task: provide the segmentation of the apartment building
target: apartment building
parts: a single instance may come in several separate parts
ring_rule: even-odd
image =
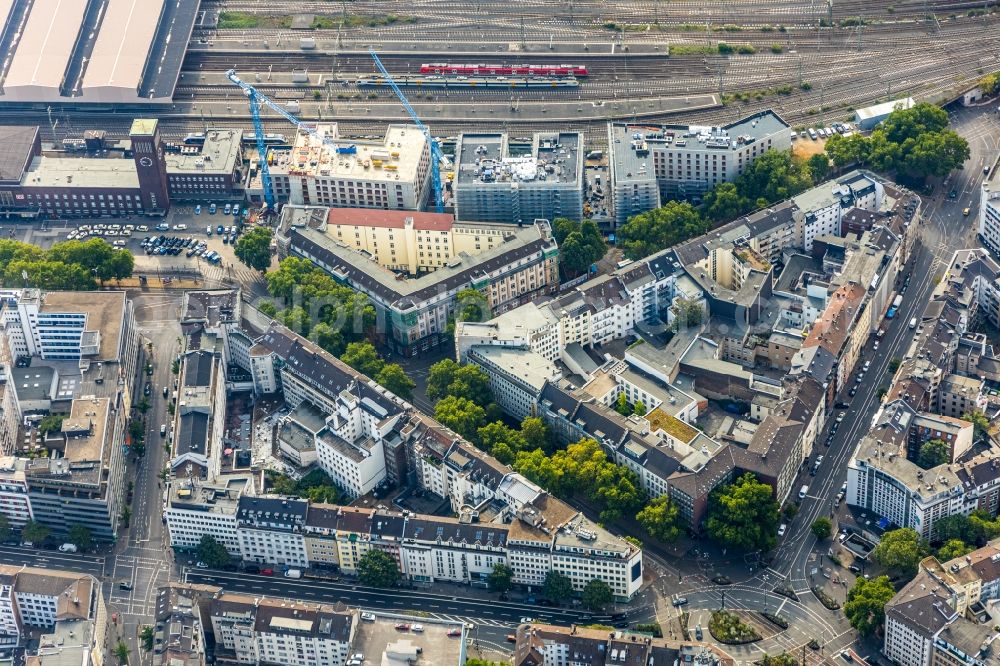
[[[390,349],[407,356],[412,356],[450,339],[447,333],[449,319],[453,317],[458,306],[457,297],[462,290],[472,288],[478,290],[485,296],[490,312],[500,313],[555,291],[558,281],[558,249],[547,221],[541,219],[517,228],[512,235],[503,235],[503,242],[490,248],[481,240],[479,252],[458,254],[437,270],[409,280],[373,261],[371,255],[350,248],[329,233],[328,220],[333,213],[327,209],[286,206],[283,210],[278,235],[279,256],[293,255],[308,259],[329,273],[336,280],[368,296],[384,326],[384,342]],[[441,245],[442,260],[447,251]]]
[[[980,617],[989,617],[984,603],[987,599],[982,593],[985,581],[979,576],[979,571],[992,570],[995,560],[996,547],[992,544],[971,554],[966,558],[958,558],[942,565],[935,557],[929,557],[920,562],[916,577],[894,596],[887,606],[883,651],[893,662],[902,666],[985,666],[996,659],[992,654],[999,634],[990,622],[983,623]],[[985,559],[989,567],[980,566]],[[990,575],[989,583],[996,579]]]
[[[243,560],[265,564],[276,564],[291,567],[307,567],[309,563],[303,532],[308,505],[308,501],[265,496],[257,497],[244,494],[239,498],[236,511],[237,535]]]
[[[222,593],[210,600],[208,610],[216,645],[216,659],[222,663],[239,664],[278,664],[311,663],[321,666],[344,666],[348,659],[348,649],[352,642],[358,623],[356,614],[337,611],[331,606]]]
[[[985,454],[974,454],[972,424],[954,416],[959,410],[982,403],[978,366],[986,367],[993,362],[975,335],[968,334],[968,327],[979,318],[996,322],[997,278],[1000,268],[984,249],[957,251],[923,314],[901,370],[897,374],[871,431],[862,439],[848,467],[847,503],[866,508],[902,527],[912,527],[927,538],[934,538],[934,523],[941,518],[983,509],[993,514],[997,511],[997,487],[1000,483],[1000,468]],[[951,455],[946,464],[924,471],[914,463],[922,443],[935,438],[947,443]],[[972,377],[956,374],[959,369]]]
[[[242,559],[242,547],[238,532],[237,511],[242,493],[254,495],[253,478],[248,475],[240,479],[228,477],[216,484],[202,483],[196,479],[178,479],[170,483],[164,516],[170,537],[170,544],[175,550],[192,551],[197,548],[204,534],[211,534],[233,556]]]
[[[989,170],[981,183],[980,190],[978,236],[983,245],[991,251],[994,256],[1000,256],[1000,159],[989,168]]]
[[[382,140],[347,140],[339,137],[337,123],[317,123],[314,135],[299,130],[290,151],[270,151],[269,165],[275,198],[282,203],[350,208],[373,208],[389,210],[419,210],[428,199],[430,174],[430,147],[422,132],[414,125],[389,125]],[[259,169],[253,170],[246,186],[247,197],[252,202],[259,203],[264,201]]]
[[[26,471],[28,464],[28,460],[12,456],[0,458],[0,513],[6,516],[12,527],[20,527],[34,518],[33,517],[29,495]]]
[[[513,658],[513,666],[562,666],[566,664],[581,666],[604,666],[622,664],[633,666],[652,666],[656,664],[690,664],[694,666],[732,666],[734,659],[719,647],[705,643],[662,639],[619,631],[607,631],[574,625],[569,627],[533,623],[518,626],[515,633],[516,643]]]
[[[562,217],[578,221],[582,219],[585,189],[583,136],[579,133],[561,132],[534,133],[530,150],[513,155],[507,133],[460,134],[456,143],[455,178],[453,185],[456,217],[463,220],[476,220],[517,224],[530,223],[537,219],[551,220]]]
[[[791,149],[791,128],[776,114],[768,109],[723,126],[658,125],[613,122],[608,125],[609,164],[611,213],[616,225],[621,226],[632,216],[660,206],[662,202],[675,198],[696,198],[717,184],[734,180],[757,158],[769,150],[787,151]]]
[[[206,648],[211,626],[204,623],[202,609],[220,589],[212,586],[177,583],[172,583],[157,590],[154,611],[152,661],[155,666],[204,666],[206,662]]]

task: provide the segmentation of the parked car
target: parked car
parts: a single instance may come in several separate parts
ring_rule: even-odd
[[[131,591],[133,588],[132,584],[127,582],[122,582],[118,585],[120,589],[126,591]]]
[[[58,551],[65,553],[76,553],[78,549],[76,545],[72,543],[64,543],[58,547]]]
[[[195,563],[195,567],[201,569],[207,569],[208,565],[202,561],[199,561]]]
[[[410,625],[406,623],[398,623],[395,625],[395,629],[401,631],[409,631],[410,629]]]
[[[521,617],[520,619],[520,623],[523,624],[529,624],[535,621],[530,617]]]
[[[779,537],[783,537],[787,529],[787,524],[783,523],[779,526],[778,532],[779,533],[777,533]]]
[[[200,215],[201,213],[202,208],[200,204],[199,204],[195,206],[194,211],[195,215]]]
[[[269,568],[265,568],[261,569],[260,574],[266,576],[273,576],[273,569]]]
[[[377,619],[374,613],[366,612],[361,614],[361,620],[364,621],[373,622]]]

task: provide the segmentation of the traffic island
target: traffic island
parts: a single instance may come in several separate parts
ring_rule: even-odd
[[[819,601],[829,610],[839,610],[841,606],[839,602],[838,602],[827,594],[820,587],[812,586],[810,589]]]
[[[713,611],[709,624],[709,632],[715,640],[721,643],[731,645],[739,645],[751,643],[761,640],[761,636],[754,627],[747,623],[736,613],[723,610]]]

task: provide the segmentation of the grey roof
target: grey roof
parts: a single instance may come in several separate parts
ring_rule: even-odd
[[[0,126],[0,182],[19,183],[28,167],[32,158],[35,141],[39,131],[38,126]]]
[[[214,355],[207,351],[194,351],[185,356],[184,387],[205,387],[210,386],[211,382]]]
[[[252,518],[254,515],[269,514],[276,520],[281,516],[304,522],[308,509],[308,501],[280,497],[258,496],[253,497],[245,495],[241,495],[238,506],[237,515],[238,519]]]
[[[209,421],[209,415],[202,412],[188,412],[179,418],[178,430],[175,434],[175,456],[179,456],[189,452],[197,453],[201,455],[207,455],[207,437]]]

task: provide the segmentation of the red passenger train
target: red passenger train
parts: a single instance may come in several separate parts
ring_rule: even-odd
[[[587,76],[588,72],[586,66],[580,65],[542,65],[520,64],[509,65],[493,64],[473,64],[425,63],[420,66],[420,73],[425,74],[493,75],[550,76],[564,77],[571,76],[578,77]]]

